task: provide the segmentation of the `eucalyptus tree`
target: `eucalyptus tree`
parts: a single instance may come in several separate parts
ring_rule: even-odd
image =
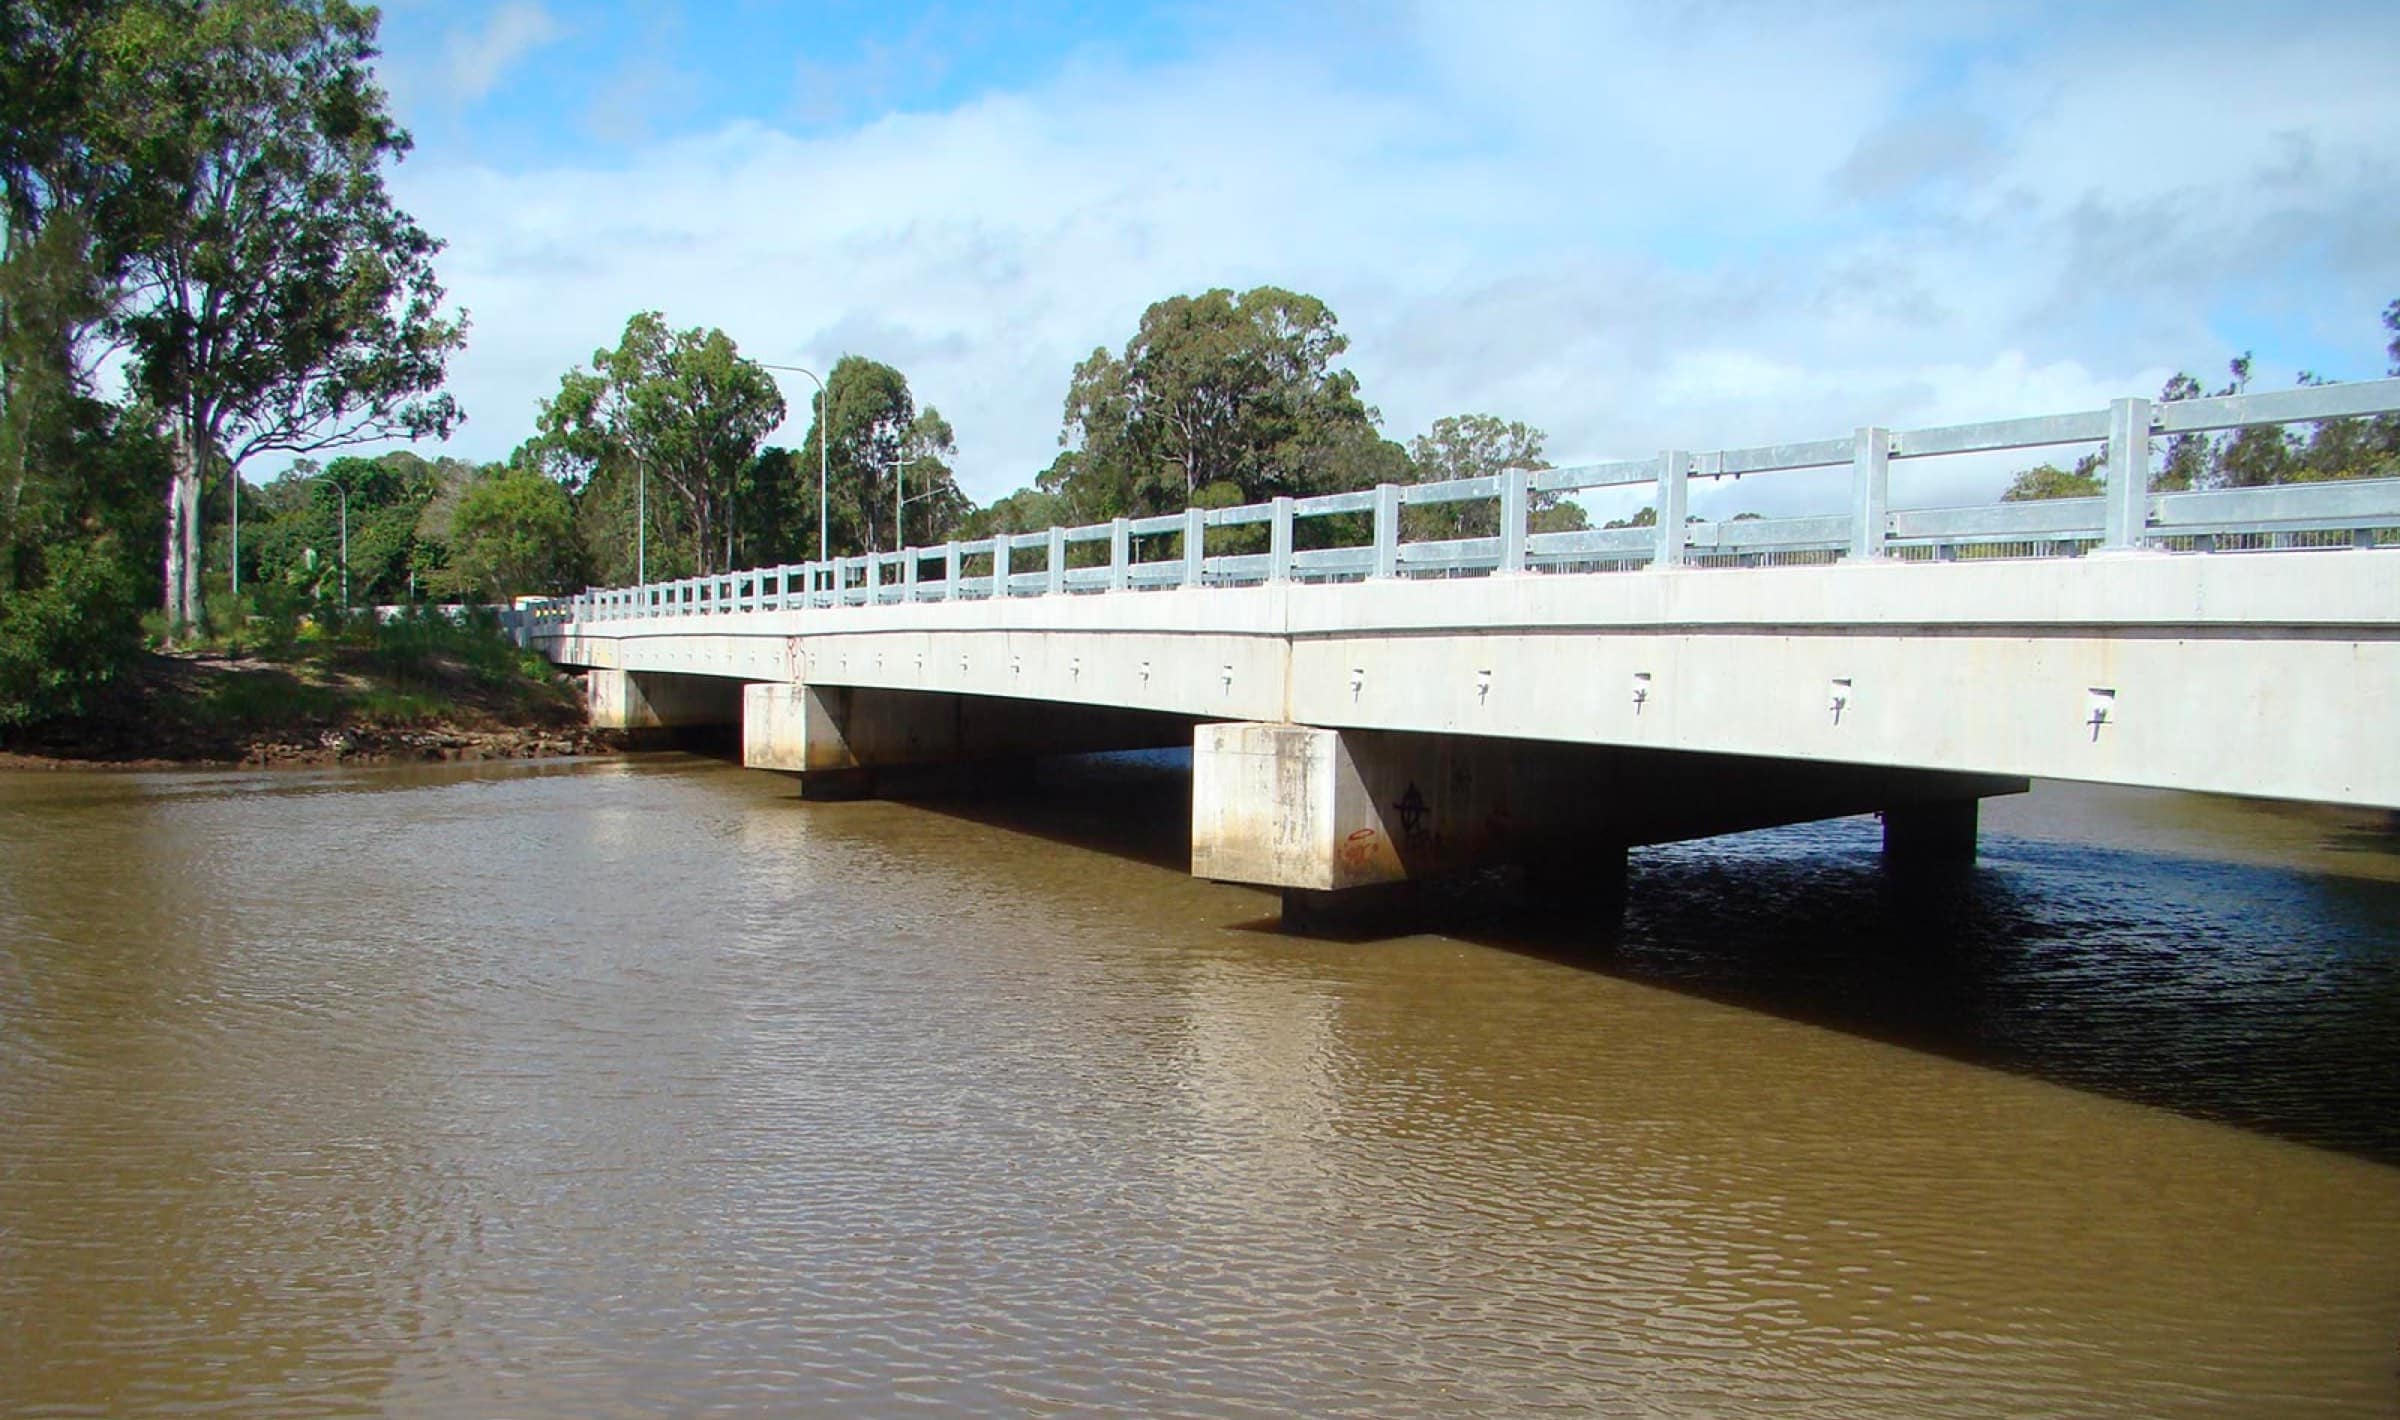
[[[814,420],[796,461],[803,469],[817,466],[819,439],[830,439],[827,452],[836,552],[891,550],[911,542],[928,543],[947,537],[972,509],[956,486],[950,460],[956,456],[955,433],[935,407],[918,407],[906,376],[893,366],[858,355],[843,355],[829,372],[822,428]]]
[[[784,419],[785,403],[769,371],[742,356],[721,329],[674,331],[656,311],[631,316],[616,348],[595,350],[589,370],[578,366],[563,377],[557,394],[543,402],[537,422],[547,464],[580,485],[604,470],[631,477],[644,504],[653,488],[674,501],[687,519],[692,564],[702,575],[729,569],[737,540],[742,484],[758,458],[763,439]]]
[[[1490,477],[1515,470],[1538,471],[1553,467],[1544,456],[1545,433],[1520,421],[1505,421],[1489,414],[1471,414],[1438,419],[1427,433],[1413,438],[1408,445],[1411,479],[1419,483]],[[1408,509],[1410,538],[1493,536],[1498,532],[1497,502],[1486,499]],[[1529,529],[1536,532],[1573,531],[1587,526],[1585,510],[1554,492],[1534,492],[1528,499]]]
[[[1359,398],[1357,377],[1332,363],[1348,348],[1332,310],[1316,297],[1264,285],[1239,295],[1225,288],[1151,304],[1120,353],[1098,348],[1072,372],[1060,442],[1065,452],[1042,485],[1093,515],[1164,512],[1191,506],[1216,484],[1213,501],[1246,502],[1277,494],[1306,494],[1368,484],[1397,462],[1388,443],[1375,437],[1376,412]]]
[[[170,435],[172,468],[164,558],[165,606],[175,624],[190,624],[199,612],[202,478],[216,472],[235,483],[249,458],[271,451],[304,453],[382,439],[447,435],[462,415],[441,387],[447,356],[464,342],[464,316],[447,316],[431,260],[442,246],[390,199],[383,171],[411,148],[373,79],[377,12],[342,0],[118,0],[110,12],[94,105],[108,160],[131,170],[122,229],[104,234],[120,283],[110,327],[129,349],[133,386]]]

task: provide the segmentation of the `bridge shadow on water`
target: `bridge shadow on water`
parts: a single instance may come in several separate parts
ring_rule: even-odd
[[[1932,871],[1887,868],[1875,822],[1858,818],[1636,850],[1622,914],[1534,896],[1506,873],[1446,886],[1417,904],[1406,927],[2006,1071],[2400,1166],[2400,839],[2387,823],[2354,816],[2309,827],[2330,852],[2359,855],[2360,874],[2175,853],[2153,833],[2125,834],[2139,846],[2119,846],[2107,821],[2067,824],[2065,838],[1987,830],[1977,864]],[[1032,776],[897,787],[918,808],[1180,872],[1188,869],[1189,757],[1165,753],[1051,762]],[[2107,803],[2080,789],[2065,808],[2101,820]],[[1279,934],[1273,912],[1227,926]],[[1380,933],[1316,935],[1370,946]]]

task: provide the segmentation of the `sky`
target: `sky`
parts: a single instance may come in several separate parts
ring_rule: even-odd
[[[1122,348],[1147,304],[1175,293],[1275,284],[1323,297],[1352,342],[1345,357],[1390,437],[1405,440],[1447,414],[1488,413],[1540,427],[1557,464],[1837,436],[1867,422],[1900,428],[2095,407],[2255,350],[2259,387],[2386,373],[2382,309],[2400,290],[2400,5],[1700,3],[1259,3],[785,4],[762,0],[387,0],[380,76],[417,147],[390,176],[398,200],[447,245],[437,270],[473,325],[449,385],[470,416],[446,452],[493,460],[530,434],[538,402],[640,310],[727,332],[750,358],[824,369],[846,352],[890,362],[957,428],[959,484],[980,503],[1027,484],[1055,456],[1069,371],[1097,347]],[[1933,473],[1894,475],[1902,505],[1956,492]],[[784,444],[804,437],[811,385],[790,375]]]

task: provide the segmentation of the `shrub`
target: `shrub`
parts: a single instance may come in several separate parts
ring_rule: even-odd
[[[85,712],[95,691],[113,679],[141,649],[143,630],[133,582],[108,539],[88,543],[63,542],[49,550],[44,576],[37,585],[0,597],[0,726],[19,726]]]

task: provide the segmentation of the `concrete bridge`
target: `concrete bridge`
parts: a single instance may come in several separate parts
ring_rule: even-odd
[[[590,594],[536,609],[525,634],[557,663],[587,668],[595,722],[616,728],[740,725],[747,764],[797,773],[805,795],[872,793],[878,771],[907,766],[1173,744],[1193,749],[1192,871],[1285,890],[1287,911],[1337,905],[1366,890],[1505,861],[1597,891],[1620,883],[1628,847],[1873,810],[1885,815],[1887,853],[1971,857],[1978,801],[2041,776],[2400,809],[2400,478],[2172,495],[2145,491],[2153,436],[2400,410],[2400,380],[2161,405],[2122,399],[2105,411],[1707,453],[1191,512]],[[2113,483],[2102,497],[1921,511],[1889,506],[1896,461],[2104,440]],[[1850,508],[1828,516],[1697,523],[1684,516],[1692,479],[1847,466]],[[1654,489],[1655,527],[1549,534],[1528,531],[1535,495],[1645,482]],[[1442,503],[1493,507],[1494,536],[1407,542],[1401,509]]]

